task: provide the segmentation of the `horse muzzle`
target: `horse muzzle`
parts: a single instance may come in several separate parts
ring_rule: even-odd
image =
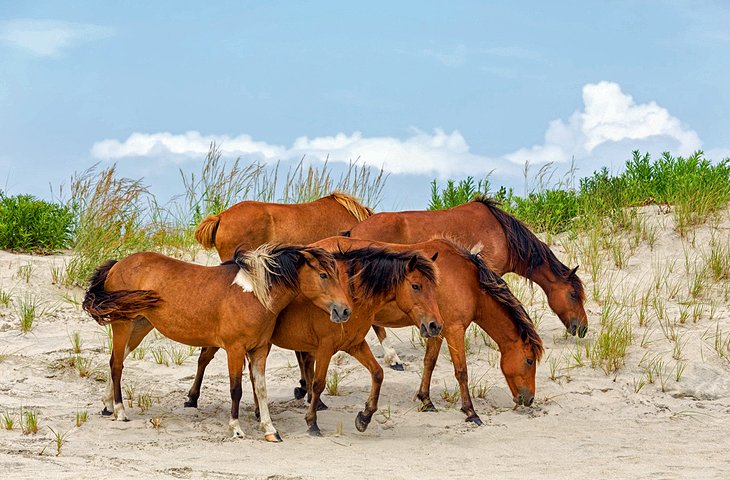
[[[337,304],[333,304],[330,308],[330,320],[334,323],[342,324],[348,321],[351,315],[351,310],[348,305]]]
[[[430,338],[435,337],[439,335],[442,329],[442,325],[437,324],[434,320],[422,319],[420,325],[420,333],[422,337],[426,338]]]
[[[584,338],[587,332],[588,328],[586,324],[582,324],[580,320],[575,318],[569,323],[568,330],[570,334],[574,336],[577,334],[579,338]]]
[[[534,395],[529,390],[525,388],[520,388],[522,389],[518,389],[518,395],[512,398],[515,404],[519,406],[523,405],[527,407],[531,406],[534,400]]]

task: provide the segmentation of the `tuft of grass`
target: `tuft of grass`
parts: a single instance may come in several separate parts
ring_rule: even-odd
[[[2,416],[2,426],[7,430],[12,430],[14,429],[15,421],[14,417],[7,411],[5,411]]]
[[[71,346],[72,352],[76,354],[80,354],[82,350],[83,346],[83,341],[81,335],[79,331],[74,331],[69,337],[70,343],[71,341]]]
[[[17,268],[16,277],[20,279],[25,281],[25,283],[29,283],[32,275],[33,267],[33,263],[28,263]]]
[[[151,349],[151,352],[156,363],[162,365],[169,366],[169,362],[167,353],[164,347],[158,346]]]
[[[18,301],[17,312],[22,332],[27,333],[32,330],[35,320],[44,314],[46,312],[37,298],[33,294],[27,293]]]
[[[0,289],[0,304],[4,306],[4,307],[8,307],[10,304],[11,300],[11,296],[10,292],[8,292],[2,289]]]
[[[444,380],[444,388],[441,393],[441,398],[450,404],[453,405],[459,400],[460,396],[460,391],[458,386],[451,391]]]
[[[144,413],[152,407],[153,401],[150,393],[144,393],[137,396],[137,405],[140,410],[140,413]]]
[[[73,253],[66,269],[65,284],[85,287],[91,274],[96,267],[111,258],[120,258],[137,251],[148,250],[151,242],[145,223],[148,211],[145,201],[149,199],[149,194],[142,181],[118,177],[115,164],[99,173],[95,166],[75,176],[72,180],[70,205],[76,216],[77,225],[74,234]]]
[[[48,428],[53,434],[55,438],[56,446],[57,451],[56,456],[60,456],[61,455],[62,447],[65,442],[66,437],[70,431],[68,431],[62,434],[58,432],[57,432],[49,426]]]
[[[126,384],[124,386],[124,395],[128,402],[128,407],[131,408],[133,407],[134,400],[136,389],[134,385]]]
[[[337,396],[342,394],[340,387],[340,383],[345,376],[345,375],[336,370],[332,370],[327,377],[325,385],[326,390],[329,395],[333,396]]]
[[[175,345],[171,345],[168,351],[168,355],[175,365],[182,365],[186,359],[190,357],[190,349],[186,346]]]
[[[36,411],[31,409],[29,410],[21,407],[21,411],[20,415],[21,419],[21,427],[23,434],[27,435],[30,434],[37,434],[39,426],[38,419],[38,415]]]
[[[82,411],[77,411],[75,417],[75,421],[76,427],[82,427],[80,426],[87,422],[88,418],[88,413],[87,409]]]
[[[76,354],[74,360],[74,366],[80,377],[84,378],[89,377],[93,370],[93,360],[88,357],[84,357],[80,354]]]
[[[632,344],[633,335],[632,326],[630,320],[619,320],[616,316],[602,320],[601,328],[595,339],[585,345],[586,357],[590,360],[592,368],[599,367],[608,375],[617,371],[625,362],[628,347]]]

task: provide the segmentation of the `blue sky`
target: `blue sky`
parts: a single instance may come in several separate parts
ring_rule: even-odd
[[[123,174],[144,180],[163,197],[182,191],[178,170],[198,171],[209,142],[217,139],[227,156],[287,164],[304,156],[316,165],[329,154],[331,165],[356,159],[391,172],[381,209],[424,208],[427,202],[429,180],[492,174],[492,182],[512,185],[522,194],[524,161],[529,161],[533,172],[547,161],[563,169],[573,158],[581,176],[601,166],[618,169],[634,149],[685,154],[701,148],[714,161],[730,155],[730,8],[727,3],[710,1],[512,2],[207,2],[28,2],[0,3],[0,187],[11,194],[31,193],[48,198],[50,190],[96,162],[117,163]]]

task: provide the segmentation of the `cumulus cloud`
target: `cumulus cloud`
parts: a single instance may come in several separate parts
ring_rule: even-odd
[[[40,56],[57,56],[64,50],[81,43],[102,39],[114,35],[114,30],[108,27],[86,24],[49,20],[23,19],[18,19],[0,22],[0,42],[9,45],[29,51]]]
[[[567,163],[572,159],[588,173],[597,165],[608,165],[612,160],[621,165],[632,149],[646,150],[655,153],[667,150],[680,155],[687,155],[700,148],[701,142],[696,132],[684,126],[664,108],[654,102],[638,104],[615,83],[586,84],[583,89],[583,109],[573,113],[567,121],[556,119],[549,123],[543,144],[521,149],[500,157],[495,157],[472,152],[467,141],[458,130],[447,132],[437,128],[431,133],[413,129],[407,138],[381,137],[368,137],[359,132],[311,138],[299,137],[287,147],[254,140],[248,135],[233,137],[218,135],[204,135],[194,131],[182,134],[162,133],[134,133],[125,140],[104,140],[93,145],[92,155],[98,159],[113,160],[129,157],[171,156],[175,158],[199,158],[207,152],[211,142],[215,142],[226,156],[246,156],[267,161],[295,159],[303,157],[340,162],[357,160],[362,164],[373,166],[395,174],[422,174],[442,176],[483,175],[491,171],[502,178],[519,176],[521,171],[515,164]]]
[[[648,140],[655,144],[665,145],[664,149],[680,155],[688,155],[701,147],[701,142],[696,132],[684,126],[664,108],[653,102],[638,105],[631,96],[623,93],[620,86],[616,83],[604,81],[596,84],[588,84],[583,87],[583,97],[584,109],[573,113],[567,123],[560,119],[554,120],[548,126],[543,144],[520,149],[504,157],[515,163],[565,162],[573,158],[580,160],[590,158],[597,148],[609,144],[630,141],[637,143],[643,143]]]

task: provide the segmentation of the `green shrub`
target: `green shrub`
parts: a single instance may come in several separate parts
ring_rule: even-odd
[[[428,210],[439,210],[451,208],[471,201],[477,194],[487,195],[490,186],[488,177],[478,181],[475,185],[473,177],[469,176],[465,180],[461,180],[458,184],[452,180],[448,180],[445,188],[439,189],[436,180],[431,181],[431,199],[429,203]]]
[[[49,253],[62,248],[68,247],[73,227],[74,217],[69,208],[56,204],[37,199],[30,195],[20,195],[13,197],[7,197],[0,192],[0,248],[21,251],[28,251],[40,253]]]

